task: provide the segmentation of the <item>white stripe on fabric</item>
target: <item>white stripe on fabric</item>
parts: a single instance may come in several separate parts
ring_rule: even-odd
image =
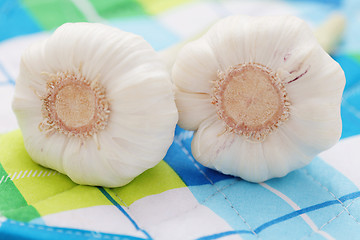
[[[29,170],[25,170],[25,171],[22,177],[20,178],[24,178],[28,171]]]
[[[95,206],[84,208],[70,210],[52,214],[47,215],[40,218],[47,226],[51,226],[65,228],[69,228],[103,232],[113,234],[122,234],[131,236],[135,237],[144,238],[144,234],[136,229],[134,227],[127,217],[117,210],[115,206],[111,205],[102,205],[98,206]],[[30,222],[36,224],[36,220]]]
[[[106,20],[99,15],[96,10],[91,3],[87,0],[71,0],[76,7],[80,10],[87,20],[87,21],[92,22],[106,22]]]
[[[23,171],[21,170],[17,176],[16,179],[19,179]]]
[[[0,184],[4,182],[4,183],[9,179],[13,181],[14,180],[16,180],[20,178],[39,177],[44,177],[56,175],[60,175],[60,173],[56,171],[52,170],[44,170],[46,171],[41,170],[38,175],[38,170],[35,170],[33,174],[33,170],[21,170],[20,172],[16,172],[7,174],[7,177],[5,178],[6,175],[0,176]],[[26,176],[27,172],[29,174]]]
[[[37,176],[38,177],[40,177],[43,172],[43,170],[41,170]]]
[[[6,183],[8,179],[11,178],[11,174],[10,174],[6,177],[5,181]]]
[[[16,171],[15,174],[14,172],[11,178],[12,181],[15,177],[17,173]]]
[[[275,194],[285,201],[288,204],[295,210],[301,210],[301,208],[294,202],[291,199],[281,192],[265,183],[258,183],[262,186]],[[313,231],[321,235],[325,238],[329,240],[335,240],[335,238],[334,238],[326,232],[320,230],[307,214],[302,214],[300,215],[303,219],[309,226]]]
[[[345,176],[350,180],[360,189],[360,176],[358,167],[353,167],[358,166],[359,162],[360,150],[359,145],[360,147],[360,136],[354,136],[340,141],[336,145],[329,149],[319,154],[319,157],[323,160],[341,173]]]
[[[156,239],[162,240],[173,239],[195,239],[214,234],[226,232],[234,230],[226,221],[209,208],[199,203],[189,188],[185,187],[168,190],[158,194],[147,196],[136,201],[130,205],[128,210],[130,215],[135,219],[138,224],[148,231],[150,235]],[[243,239],[239,234],[233,234],[220,239],[239,240]]]

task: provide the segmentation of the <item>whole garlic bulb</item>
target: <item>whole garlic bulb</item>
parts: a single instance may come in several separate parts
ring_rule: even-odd
[[[195,130],[192,146],[192,152],[196,160],[208,167],[254,182],[260,182],[271,178],[284,176],[291,171],[307,164],[320,152],[334,145],[340,139],[341,129],[340,103],[345,83],[344,73],[341,68],[320,46],[305,22],[295,17],[287,16],[271,16],[262,17],[232,16],[219,21],[201,38],[187,44],[179,53],[172,70],[172,75],[176,88],[176,102],[179,112],[179,126],[189,130]]]
[[[48,39],[29,48],[22,56],[20,70],[16,83],[13,108],[23,135],[26,149],[34,161],[42,165],[56,170],[67,175],[76,183],[109,187],[118,187],[126,184],[142,172],[153,167],[162,160],[172,142],[178,117],[170,77],[158,55],[144,39],[136,35],[105,25],[93,23],[67,23],[58,28]]]

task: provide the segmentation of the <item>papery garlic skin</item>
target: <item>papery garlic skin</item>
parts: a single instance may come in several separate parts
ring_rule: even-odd
[[[333,146],[340,138],[342,129],[340,111],[341,98],[345,83],[345,77],[341,68],[320,46],[305,22],[295,17],[287,16],[269,16],[263,17],[231,16],[219,21],[203,37],[186,45],[179,53],[172,70],[172,77],[176,87],[176,102],[179,112],[179,125],[188,130],[196,130],[192,144],[192,152],[195,159],[205,166],[254,182],[261,182],[276,177],[281,177],[293,170],[305,166],[320,152]],[[284,96],[283,105],[278,117],[281,121],[265,124],[269,129],[259,127],[262,122],[261,117],[271,114],[271,106],[256,106],[261,100],[261,94],[254,90],[253,99],[246,89],[258,89],[251,83],[252,75],[260,85],[265,97],[271,98],[264,84],[265,79],[279,96]],[[228,81],[239,81],[235,85],[245,89],[243,92],[239,90],[230,91],[230,101],[224,98],[226,87],[217,87]],[[238,123],[232,125],[235,114],[232,109],[240,109]],[[228,110],[220,110],[227,104],[236,106]],[[241,117],[253,106],[250,117]],[[250,69],[250,73],[242,73],[244,67]],[[262,78],[261,71],[267,76]],[[251,130],[252,121],[255,125]],[[225,112],[232,111],[232,115]]]
[[[147,42],[139,36],[106,25],[91,23],[67,23],[58,28],[49,39],[32,46],[22,56],[20,70],[16,83],[13,108],[23,135],[26,149],[34,161],[42,165],[56,170],[67,175],[76,183],[109,187],[118,187],[126,184],[144,171],[155,166],[165,155],[172,142],[178,116],[169,74],[157,54]]]

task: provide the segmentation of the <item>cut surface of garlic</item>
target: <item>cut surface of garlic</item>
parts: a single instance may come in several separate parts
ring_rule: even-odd
[[[260,182],[271,178],[283,176],[295,169],[305,166],[319,153],[335,144],[340,139],[341,131],[340,103],[345,83],[345,77],[341,68],[321,47],[305,22],[298,18],[290,16],[268,16],[262,17],[232,16],[221,20],[200,38],[185,45],[180,51],[175,61],[172,71],[172,76],[176,89],[176,102],[179,112],[179,125],[188,130],[196,130],[192,144],[192,152],[196,160],[208,167],[254,182]]]
[[[56,170],[67,175],[76,183],[109,187],[118,187],[126,184],[144,171],[154,166],[162,160],[172,142],[178,116],[169,74],[158,55],[146,41],[139,36],[106,25],[93,23],[68,23],[61,26],[45,41],[35,44],[25,51],[21,59],[20,72],[16,82],[13,106],[23,136],[26,149],[34,161],[42,165]]]

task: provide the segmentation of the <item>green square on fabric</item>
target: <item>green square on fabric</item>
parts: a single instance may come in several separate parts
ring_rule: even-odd
[[[0,216],[3,215],[3,211],[5,211],[10,209],[14,209],[25,206],[28,204],[19,191],[11,180],[11,176],[8,175],[0,163]],[[2,143],[0,140],[0,147]]]
[[[21,221],[29,221],[40,216],[37,210],[30,206],[29,205],[16,186],[13,181],[16,175],[12,175],[7,173],[4,168],[0,162],[0,216],[4,216],[10,219]],[[12,149],[7,148],[7,140],[1,134],[0,139],[0,161],[4,162],[9,159],[7,159],[8,153],[11,153]]]
[[[15,220],[24,222],[28,222],[36,218],[39,218],[40,216],[40,215],[36,209],[32,206],[26,206],[19,208],[10,210],[3,212],[3,216],[7,217],[7,218]]]
[[[45,30],[51,30],[67,22],[82,22],[87,21],[85,17],[77,7],[69,0],[22,0],[23,5],[27,7],[27,9],[31,12],[33,16]]]
[[[133,0],[90,0],[91,3],[101,17],[109,19],[112,18],[120,18],[132,16],[146,15],[144,10],[143,8],[137,1]]]

